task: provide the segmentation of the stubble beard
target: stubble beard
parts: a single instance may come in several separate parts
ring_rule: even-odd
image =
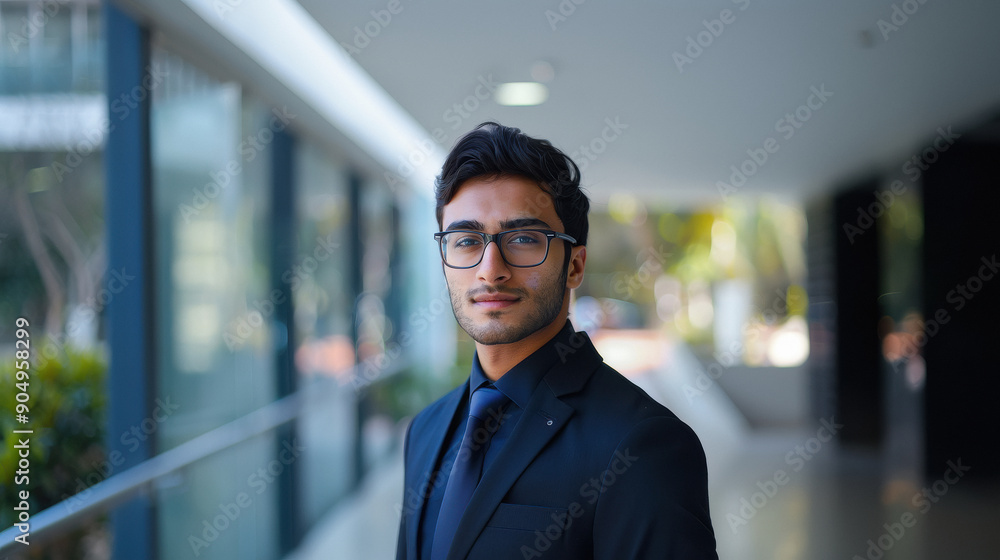
[[[464,312],[465,307],[471,299],[468,294],[457,294],[448,286],[453,311],[458,322],[465,332],[478,343],[485,345],[497,345],[517,342],[550,325],[556,320],[562,308],[565,297],[565,287],[568,276],[567,270],[563,269],[558,282],[544,287],[529,298],[529,293],[522,289],[500,291],[516,295],[522,299],[516,305],[528,305],[529,309],[511,317],[517,322],[505,324],[501,322],[503,315],[511,315],[511,311],[505,310],[488,311],[485,315],[490,321],[483,323],[478,323]]]

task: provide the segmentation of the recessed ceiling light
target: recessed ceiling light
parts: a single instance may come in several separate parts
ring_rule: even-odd
[[[508,106],[529,106],[538,105],[544,102],[548,96],[548,91],[546,86],[537,82],[510,82],[501,84],[497,89],[495,96],[496,101],[501,105]]]

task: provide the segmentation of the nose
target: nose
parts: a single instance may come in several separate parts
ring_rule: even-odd
[[[492,241],[486,245],[483,257],[477,268],[477,279],[488,284],[493,284],[503,282],[510,278],[511,272],[509,267],[501,255],[499,247],[496,242]]]

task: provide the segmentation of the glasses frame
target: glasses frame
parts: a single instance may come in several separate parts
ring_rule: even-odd
[[[532,268],[542,265],[547,259],[552,239],[560,239],[569,242],[575,246],[577,240],[568,234],[549,230],[525,228],[502,231],[495,234],[490,234],[473,230],[452,230],[434,233],[434,239],[438,241],[440,254],[444,265],[454,269],[469,269],[478,266],[482,261],[489,243],[493,242],[497,247],[503,261],[509,266],[517,268]],[[502,238],[507,235],[521,232],[531,232],[544,234],[546,238],[546,245],[545,254],[541,261],[534,265],[518,265],[510,263],[503,252]],[[448,263],[445,255],[444,236],[453,233],[462,233],[478,235],[483,239],[483,248],[479,258],[474,264],[467,266],[455,266]]]

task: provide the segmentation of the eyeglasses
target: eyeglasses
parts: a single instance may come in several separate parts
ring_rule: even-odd
[[[457,230],[435,233],[434,238],[439,241],[441,255],[445,265],[451,268],[464,269],[475,267],[482,261],[486,247],[491,241],[496,243],[502,258],[510,266],[524,268],[537,266],[543,263],[547,257],[551,239],[556,238],[575,244],[576,240],[567,234],[546,230],[519,229],[490,234],[476,231]]]

